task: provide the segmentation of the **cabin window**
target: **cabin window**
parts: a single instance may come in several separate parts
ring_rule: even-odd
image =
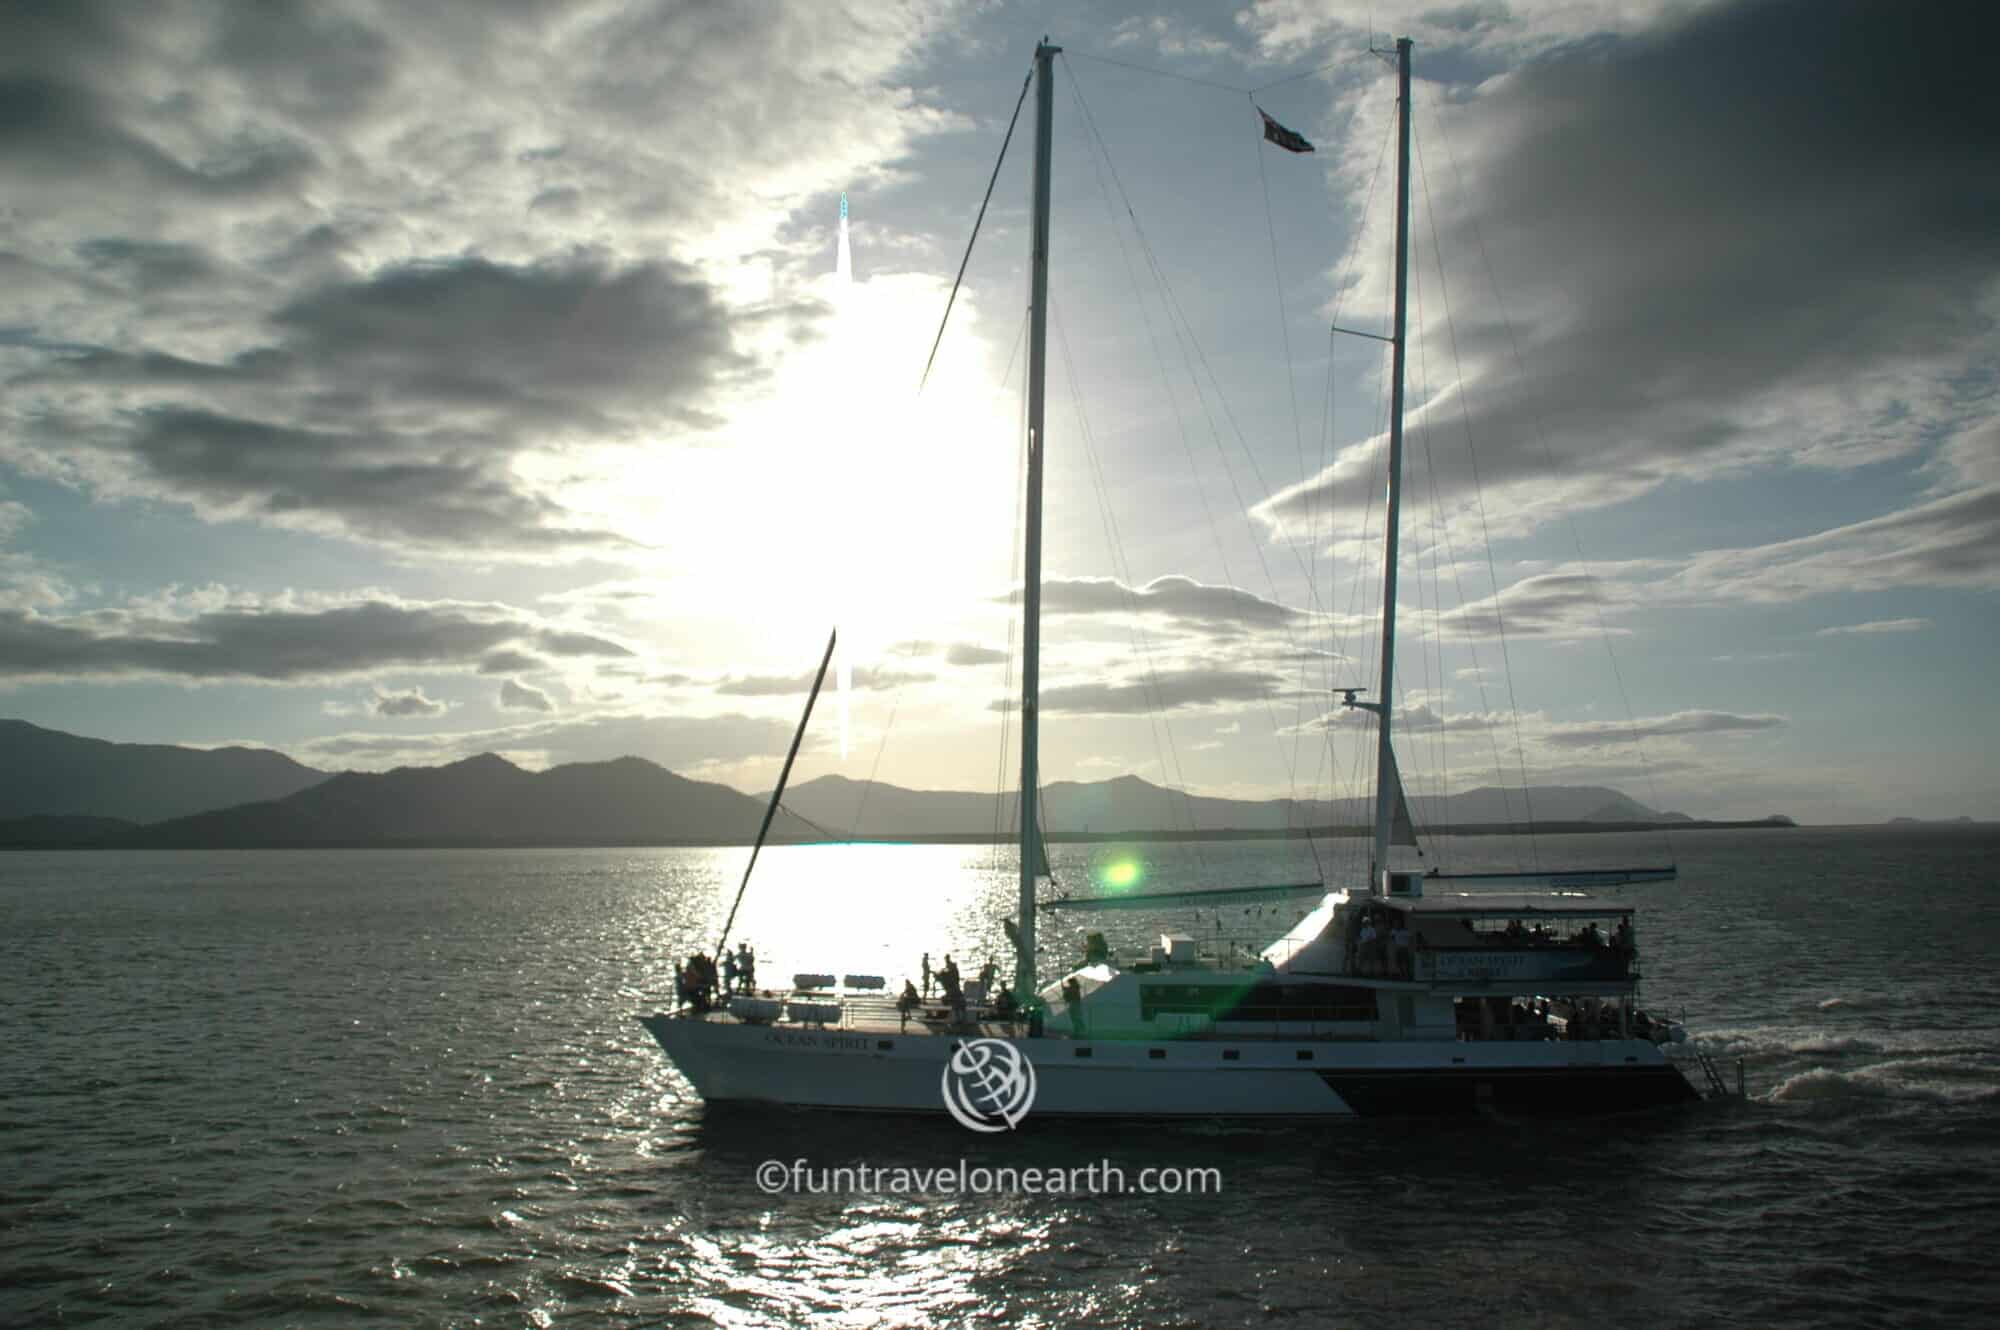
[[[1236,1061],[1240,1060],[1240,1051],[1235,1049],[1225,1049],[1222,1053],[1222,1059],[1226,1061]]]
[[[878,1051],[888,1051],[893,1049],[894,1041],[885,1039],[883,1040],[878,1040],[876,1046]]]
[[[1087,1058],[1092,1056],[1093,1051],[1091,1047],[1086,1046],[1078,1047],[1074,1050],[1074,1056],[1080,1058]]]
[[[1304,1049],[1300,1049],[1296,1051],[1296,1059],[1299,1061],[1309,1061],[1313,1060],[1314,1054],[1312,1050]]]
[[[1163,1060],[1166,1056],[1166,1050],[1161,1048],[1154,1048],[1149,1050],[1149,1058],[1156,1060]]]

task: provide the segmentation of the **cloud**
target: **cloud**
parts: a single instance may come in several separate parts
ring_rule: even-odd
[[[547,662],[527,652],[510,648],[492,652],[480,659],[476,670],[483,675],[529,673],[547,668]]]
[[[1284,687],[1284,681],[1271,673],[1229,668],[1194,667],[1158,671],[1153,678],[1060,685],[1042,688],[1038,699],[1041,712],[1109,715],[1134,714],[1255,701],[1276,696]],[[1012,700],[994,701],[990,709],[999,710],[1012,705]]]
[[[23,609],[0,609],[0,679],[158,678],[192,681],[244,680],[286,682],[360,676],[393,667],[469,668],[492,651],[514,642],[539,640],[548,630],[505,607],[448,603],[418,604],[367,600],[321,608],[238,607],[208,610],[180,618],[110,609],[56,619]],[[607,641],[597,655],[629,655],[625,649]]]
[[[717,684],[713,691],[720,695],[749,697],[803,695],[811,690],[815,671],[794,675],[759,675],[730,677]],[[852,671],[851,685],[858,690],[896,689],[909,684],[933,682],[935,678],[933,674],[862,667]]]
[[[536,635],[535,642],[544,650],[556,655],[568,657],[629,657],[634,654],[622,645],[592,634],[570,631],[544,631]]]
[[[1641,6],[1631,12],[1658,26],[1604,20],[1599,39],[1556,48],[1498,78],[1443,93],[1429,85],[1418,94],[1419,203],[1431,206],[1455,308],[1448,328],[1436,303],[1424,336],[1431,365],[1464,362],[1464,395],[1429,387],[1410,420],[1436,426],[1430,471],[1448,512],[1475,520],[1468,433],[1494,533],[1520,536],[1559,514],[1621,502],[1679,480],[1697,482],[1757,468],[1847,468],[1925,453],[1940,436],[1992,416],[1976,387],[1996,369],[1993,313],[2000,298],[2000,190],[1987,163],[2000,126],[2000,96],[1983,62],[1998,32],[1991,6],[1958,2],[1913,11],[1856,0],[1777,0],[1683,11]],[[1355,521],[1380,476],[1383,448],[1380,437],[1350,447],[1321,475],[1273,494],[1256,511],[1274,529],[1303,532],[1335,504]],[[1493,308],[1488,273],[1502,286],[1506,318]],[[1436,290],[1427,237],[1422,281]]]
[[[509,678],[503,682],[497,700],[501,709],[549,712],[554,710],[553,704],[547,693]]]
[[[1468,602],[1435,617],[1442,633],[1481,638],[1502,636],[1559,638],[1604,633],[1624,635],[1631,630],[1603,624],[1604,606],[1623,590],[1605,579],[1576,571],[1562,570],[1524,577],[1491,596]]]
[[[945,653],[946,663],[953,666],[967,667],[1006,663],[1010,656],[1003,650],[963,642],[950,644]]]
[[[371,709],[378,716],[393,718],[437,716],[449,709],[446,703],[427,697],[420,687],[401,693],[376,693]]]
[[[1,263],[14,301],[0,358],[0,460],[105,499],[173,500],[214,521],[252,521],[432,555],[482,559],[635,554],[631,491],[601,501],[592,479],[726,439],[720,431],[774,393],[767,371],[817,333],[824,314],[789,232],[799,207],[829,190],[889,178],[920,141],[965,125],[903,81],[914,56],[955,27],[955,3],[893,13],[859,3],[714,8],[650,0],[581,10],[529,0],[497,9],[448,2],[393,16],[365,1],[175,6],[159,15],[97,0],[10,11],[0,54],[0,183],[12,201]]]
[[[1205,584],[1183,575],[1167,575],[1134,589],[1112,578],[1045,578],[1041,603],[1044,616],[1136,614],[1160,615],[1182,628],[1211,633],[1231,633],[1245,629],[1281,629],[1309,618],[1307,614],[1234,587]],[[1005,599],[1017,599],[1018,591]]]
[[[312,291],[272,314],[272,321],[286,332],[285,353],[345,381],[369,384],[370,393],[450,411],[473,409],[483,418],[522,417],[556,427],[608,427],[617,408],[643,406],[669,418],[705,418],[690,405],[719,377],[745,365],[733,348],[728,314],[711,285],[687,266],[658,262],[618,266],[594,259],[549,259],[522,266],[465,258],[399,266]]]
[[[1680,737],[1717,733],[1761,731],[1784,727],[1790,722],[1783,716],[1768,714],[1741,715],[1707,710],[1690,710],[1659,717],[1643,718],[1629,723],[1613,722],[1559,723],[1547,726],[1539,737],[1546,744],[1560,748],[1583,748],[1663,737]]]
[[[1777,603],[1830,592],[1898,591],[1921,585],[1991,590],[2000,586],[2000,484],[1969,490],[1881,516],[1797,538],[1749,548],[1697,553],[1662,589],[1669,594],[1695,601],[1723,598],[1754,603]]]
[[[1932,626],[1932,621],[1926,618],[1905,618],[1901,619],[1874,621],[1819,629],[1815,635],[1821,637],[1830,637],[1846,635],[1868,635],[1913,632],[1927,629]]]

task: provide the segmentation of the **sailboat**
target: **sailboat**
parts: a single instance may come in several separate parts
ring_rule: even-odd
[[[706,1102],[952,1115],[975,1131],[1011,1130],[1025,1115],[1252,1119],[1638,1110],[1703,1098],[1668,1050],[1686,1039],[1681,1027],[1641,1009],[1634,904],[1585,890],[1673,878],[1672,866],[1538,874],[1439,875],[1411,862],[1415,840],[1392,745],[1409,217],[1411,40],[1395,43],[1399,86],[1395,293],[1380,675],[1376,701],[1343,689],[1343,705],[1373,713],[1377,722],[1372,858],[1364,884],[1184,891],[1037,901],[1038,879],[1045,873],[1037,798],[1041,505],[1048,260],[1053,44],[1035,50],[1036,126],[1027,417],[1028,430],[1019,822],[1020,872],[1013,985],[999,1002],[920,1011],[914,1025],[887,999],[828,994],[832,976],[798,976],[794,992],[730,998],[639,1018]],[[1036,923],[1042,911],[1104,909],[1173,911],[1283,900],[1315,902],[1292,929],[1251,956],[1206,957],[1186,934],[1165,934],[1144,960],[1122,965],[1093,945],[1078,965],[1044,983],[1037,972]],[[1714,1069],[1696,1054],[1713,1093],[1722,1087]]]

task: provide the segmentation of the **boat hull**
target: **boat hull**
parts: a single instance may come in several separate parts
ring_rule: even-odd
[[[1030,1117],[1313,1118],[1606,1113],[1695,1102],[1700,1095],[1656,1045],[1637,1040],[1507,1042],[1204,1040],[1158,1042],[1009,1038],[1034,1066],[1037,1086]],[[964,1036],[880,1033],[762,1026],[663,1014],[639,1018],[705,1101],[937,1115],[946,1111],[941,1089],[946,1063]]]

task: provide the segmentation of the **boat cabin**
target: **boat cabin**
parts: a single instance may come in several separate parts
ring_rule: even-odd
[[[1336,1040],[1430,1039],[1467,1040],[1620,1037],[1668,1029],[1634,1006],[1639,976],[1632,905],[1575,891],[1423,892],[1420,885],[1407,893],[1363,896],[1331,892],[1285,936],[1252,961],[1232,950],[1202,952],[1188,933],[1164,934],[1146,959],[1122,970],[1100,954],[1043,992],[1052,1031],[1080,1037],[1141,1038],[1273,1037]]]

